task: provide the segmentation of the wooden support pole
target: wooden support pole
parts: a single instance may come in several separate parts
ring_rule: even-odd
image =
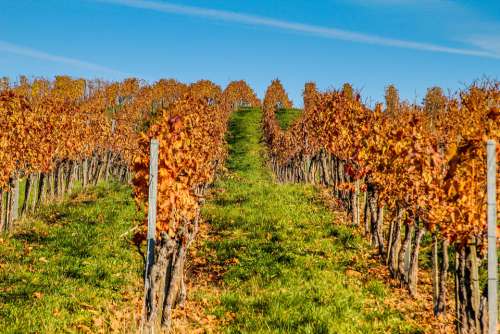
[[[496,196],[496,172],[497,168],[496,163],[496,142],[490,139],[487,143],[487,186],[488,222],[488,302],[489,334],[493,334],[497,333],[498,312],[498,267],[497,252],[496,248],[497,240],[496,234],[497,230],[497,219]]]
[[[155,139],[151,140],[150,153],[150,165],[149,184],[148,207],[148,220],[147,243],[147,253],[145,269],[145,284],[144,309],[142,322],[145,324],[151,316],[152,304],[153,303],[152,296],[152,292],[154,291],[153,280],[151,277],[151,270],[154,260],[156,225],[157,197],[158,169],[158,160],[159,142]],[[151,328],[151,333],[153,333],[153,328]]]

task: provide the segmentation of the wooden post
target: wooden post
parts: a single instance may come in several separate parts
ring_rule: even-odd
[[[497,300],[498,294],[498,268],[496,244],[497,240],[496,236],[497,226],[496,190],[496,142],[490,139],[487,143],[487,186],[488,222],[488,300],[489,334],[497,334],[498,310]]]
[[[13,181],[12,207],[11,216],[11,223],[12,223],[18,219],[19,215],[19,207],[20,183],[20,179],[16,176]],[[13,226],[9,226],[10,229]]]
[[[0,188],[0,233],[4,231],[6,224],[6,218],[4,213],[6,205],[5,206],[4,193],[3,189]]]
[[[84,158],[86,159],[83,159],[82,167],[83,181],[83,187],[87,187],[88,183],[89,183],[88,178],[89,175],[88,170],[88,158]]]
[[[148,220],[147,243],[147,254],[145,270],[145,299],[144,310],[143,314],[147,317],[142,319],[144,324],[147,321],[151,315],[152,305],[152,292],[154,291],[153,282],[151,275],[151,269],[154,262],[154,258],[156,226],[157,194],[158,170],[158,159],[159,143],[156,139],[152,139],[150,149],[150,166],[149,185],[148,208]],[[154,331],[151,327],[151,333]]]
[[[20,211],[20,215],[23,216],[27,210],[28,209],[30,197],[31,197],[34,174],[28,174],[26,178],[25,185],[24,194],[24,198]]]

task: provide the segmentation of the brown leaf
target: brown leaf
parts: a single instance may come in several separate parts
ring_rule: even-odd
[[[33,297],[37,299],[41,299],[43,297],[43,293],[41,292],[34,292],[33,295]]]

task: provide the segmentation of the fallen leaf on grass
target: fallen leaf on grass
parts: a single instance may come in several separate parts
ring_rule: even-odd
[[[98,328],[102,328],[104,326],[105,322],[102,318],[98,317],[94,318],[93,317],[93,322],[94,326]]]
[[[118,331],[120,328],[120,323],[117,319],[113,318],[110,322],[110,326],[113,331]]]
[[[33,248],[34,247],[25,245],[23,251],[25,256],[30,254],[33,249]]]
[[[346,275],[352,277],[360,277],[363,275],[358,271],[356,271],[351,269],[347,269],[345,272]]]
[[[78,329],[83,332],[86,333],[93,333],[91,329],[87,326],[82,324],[80,324],[77,326],[77,330]]]
[[[232,258],[227,260],[226,259],[225,264],[229,265],[232,264],[239,264],[239,259],[237,258]]]
[[[206,333],[206,330],[203,328],[199,328],[194,330],[191,332],[194,334],[202,334]]]
[[[94,308],[94,306],[83,302],[79,302],[78,304],[82,307],[88,310],[93,310]]]
[[[37,299],[41,299],[43,297],[43,293],[41,292],[34,292],[33,295],[33,297]]]

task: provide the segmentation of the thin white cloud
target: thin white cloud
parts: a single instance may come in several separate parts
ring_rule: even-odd
[[[466,39],[466,42],[488,52],[490,52],[494,54],[500,54],[500,36],[496,35],[489,35],[483,34],[485,35],[478,35],[469,37],[471,38]]]
[[[299,23],[259,16],[251,15],[228,11],[197,7],[180,5],[163,2],[144,0],[93,0],[99,2],[155,11],[159,12],[201,17],[218,20],[240,23],[249,25],[270,27],[293,32],[304,33],[326,38],[369,44],[410,49],[434,52],[500,59],[500,53],[494,53],[489,51],[474,49],[469,49],[449,47],[435,44],[410,41],[383,37],[346,30]]]
[[[362,6],[406,6],[428,8],[428,7],[445,8],[454,8],[456,4],[446,0],[344,0],[348,3],[351,3]]]
[[[419,3],[419,1],[417,0],[345,0],[345,2],[365,6],[378,6],[383,5],[381,6],[389,5],[387,6],[402,5],[414,5]]]
[[[51,54],[38,50],[14,44],[4,41],[0,41],[0,52],[4,52],[37,59],[42,60],[48,61],[56,63],[69,65],[75,67],[93,71],[99,73],[106,74],[110,74],[120,76],[127,76],[125,73],[103,66],[89,62],[67,57]]]

